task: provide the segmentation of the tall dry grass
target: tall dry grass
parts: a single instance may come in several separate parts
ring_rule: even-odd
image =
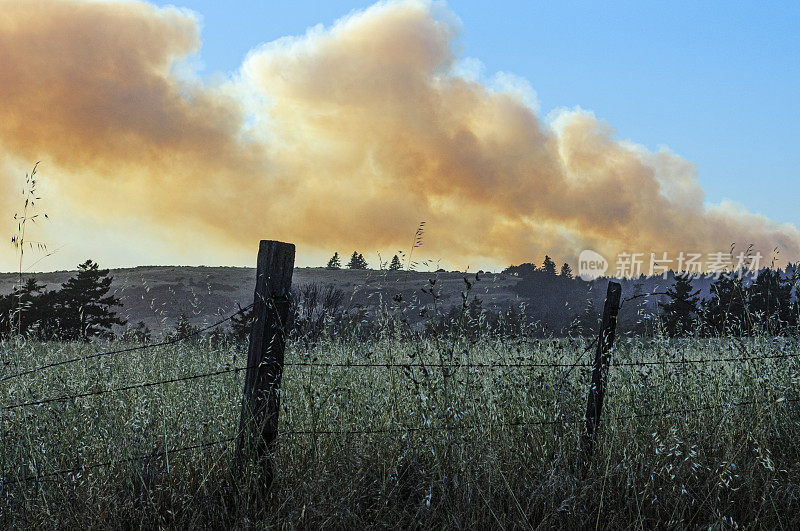
[[[573,363],[586,346],[582,340],[398,339],[387,336],[363,340],[323,340],[309,346],[297,340],[288,346],[278,444],[275,449],[276,481],[264,501],[246,494],[263,487],[252,470],[233,467],[232,445],[213,443],[236,436],[244,372],[3,411],[4,484],[0,493],[2,527],[322,527],[656,527],[796,527],[800,470],[798,385],[800,347],[796,340],[760,337],[741,339],[620,339],[613,356],[618,363],[647,361],[653,364],[612,367],[600,436],[593,459],[584,463],[580,442],[589,376],[587,367],[436,367],[432,365]],[[244,347],[206,342],[178,345],[62,366],[0,384],[0,401],[3,405],[206,372],[244,365]],[[14,372],[90,351],[92,345],[32,342],[3,345]],[[429,368],[331,367],[325,364],[426,364]],[[766,355],[780,357],[714,363],[662,363],[689,359],[756,358]],[[84,470],[28,482],[23,479],[84,465]],[[171,452],[187,446],[200,446],[187,452]]]

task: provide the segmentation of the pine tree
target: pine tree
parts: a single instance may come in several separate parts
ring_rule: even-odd
[[[199,334],[200,328],[197,326],[190,323],[187,315],[183,311],[180,315],[172,334],[167,335],[169,339],[187,339],[190,341],[196,341],[200,339]]]
[[[703,302],[703,312],[705,322],[710,331],[718,335],[732,334],[748,334],[751,328],[751,321],[747,306],[747,294],[741,278],[735,272],[721,275],[710,287],[711,296]]]
[[[572,270],[568,263],[564,263],[561,268],[560,272],[560,276],[564,277],[565,278],[573,278],[573,275]]]
[[[358,259],[358,255],[357,251],[354,251],[349,261],[346,266],[349,269],[357,269]]]
[[[350,260],[347,265],[347,268],[352,269],[367,269],[367,263],[362,254],[360,254],[355,250],[352,255]]]
[[[254,320],[254,310],[252,306],[244,310],[240,309],[240,311],[231,318],[231,331],[234,338],[241,341],[247,340],[250,336]]]
[[[544,260],[542,269],[546,274],[556,276],[556,265],[550,257],[546,255]]]
[[[659,304],[663,311],[663,319],[667,333],[671,336],[685,335],[693,331],[697,322],[699,296],[699,290],[693,292],[690,276],[686,274],[677,274],[675,278],[675,284],[666,291],[671,300],[665,304]]]
[[[13,313],[12,315],[13,304],[11,295],[5,295],[7,296],[0,295],[0,339],[5,339],[13,333]]]
[[[44,285],[37,282],[35,278],[30,277],[20,286],[15,287],[10,294],[5,297],[0,297],[0,324],[2,328],[0,332],[0,337],[19,335],[25,336],[29,334],[33,325],[43,318],[40,300],[43,294]]]
[[[40,283],[33,277],[29,277],[20,288],[16,288],[12,291],[11,298],[13,306],[13,317],[14,332],[23,335],[30,335],[46,325],[51,313],[47,299],[49,299],[44,289],[45,285]]]
[[[399,258],[397,254],[396,253],[393,257],[389,266],[389,270],[392,271],[402,270],[402,265]]]
[[[135,326],[131,327],[129,326],[122,335],[122,340],[127,342],[143,344],[152,341],[152,332],[143,321],[139,321]]]
[[[340,258],[337,251],[334,254],[328,262],[326,268],[332,270],[337,270],[341,268]]]
[[[748,295],[749,309],[754,319],[764,331],[770,334],[778,334],[797,323],[792,308],[792,293],[793,283],[791,278],[784,278],[779,270],[765,269],[759,273],[756,279],[747,289]]]
[[[59,337],[58,329],[59,323],[55,309],[57,305],[59,291],[45,291],[45,284],[40,284],[32,277],[27,279],[21,288],[15,288],[9,296],[10,313],[8,311],[9,323],[12,327],[11,334],[20,334],[24,336],[33,337],[45,340],[50,339],[55,339]]]
[[[88,260],[78,266],[78,273],[63,284],[55,299],[56,315],[59,321],[59,335],[65,339],[87,339],[98,336],[110,337],[113,326],[127,324],[124,320],[118,317],[112,307],[123,305],[119,298],[108,294],[113,278],[109,276],[109,269],[100,270],[98,264]]]

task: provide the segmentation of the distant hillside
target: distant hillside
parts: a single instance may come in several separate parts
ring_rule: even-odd
[[[131,324],[142,320],[153,330],[169,330],[183,313],[194,323],[214,322],[220,315],[228,315],[239,307],[252,303],[256,269],[230,267],[146,266],[112,270],[114,293],[122,299],[123,306],[120,312]],[[293,275],[293,286],[311,283],[334,286],[345,293],[346,306],[374,307],[381,299],[388,301],[398,295],[410,303],[427,303],[433,299],[421,291],[422,287],[428,286],[430,278],[439,277],[435,286],[442,294],[438,304],[445,308],[461,303],[461,292],[465,286],[463,273],[447,273],[396,272],[363,270],[329,270],[322,268],[296,268]],[[493,309],[504,308],[521,301],[511,288],[518,282],[519,278],[498,274],[485,276],[477,283],[472,273],[473,290],[484,302],[484,307]],[[76,272],[53,272],[32,274],[49,289],[56,289]],[[0,294],[9,293],[17,281],[17,274],[0,273]]]
[[[416,310],[407,312],[409,318],[421,321],[418,310],[423,306],[433,307],[434,297],[422,290],[432,287],[437,295],[436,308],[445,311],[462,303],[462,293],[469,288],[464,277],[470,282],[468,298],[478,297],[484,309],[493,311],[504,310],[524,304],[529,318],[540,323],[548,333],[565,333],[571,324],[576,322],[586,331],[593,329],[603,304],[607,279],[588,282],[538,274],[522,277],[501,273],[489,273],[423,272],[356,270],[329,270],[322,268],[296,268],[292,282],[295,287],[309,283],[334,286],[345,294],[345,307],[375,308],[381,301],[388,302],[397,298]],[[170,330],[184,313],[193,324],[209,323],[253,302],[254,268],[167,266],[147,266],[112,270],[113,282],[112,289],[124,302],[120,312],[132,325],[142,320],[154,331]],[[620,317],[621,331],[636,329],[642,322],[641,310],[654,307],[656,298],[638,298],[624,304]],[[639,293],[662,292],[673,282],[658,277],[623,280],[623,298]],[[75,272],[63,272],[32,274],[50,289],[55,289]],[[16,274],[0,273],[0,295],[10,292],[17,280]],[[708,293],[709,279],[694,281],[705,297]]]

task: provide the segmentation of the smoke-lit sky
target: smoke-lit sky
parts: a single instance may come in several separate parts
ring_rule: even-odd
[[[415,2],[238,2],[186,1],[179,9],[140,2],[108,1],[2,0],[0,16],[0,212],[10,239],[24,174],[39,159],[41,209],[49,218],[26,235],[57,252],[32,266],[35,270],[69,268],[89,257],[109,266],[171,263],[252,265],[260,237],[296,242],[299,266],[323,264],[334,249],[345,255],[358,248],[376,266],[378,250],[385,256],[409,248],[417,222],[428,221],[422,257],[441,260],[444,267],[500,267],[549,255],[572,263],[584,247],[610,255],[620,252],[722,251],[751,243],[766,251],[780,247],[782,259],[800,259],[800,212],[797,208],[800,126],[800,40],[796,25],[800,11],[795,4],[653,3]],[[0,270],[16,270],[14,248],[0,252]],[[40,252],[29,251],[26,268],[42,257]]]

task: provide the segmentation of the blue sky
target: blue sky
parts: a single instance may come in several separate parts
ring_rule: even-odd
[[[800,224],[800,152],[797,148],[800,132],[800,3],[780,2],[552,2],[452,0],[446,6],[460,18],[459,56],[480,59],[487,75],[503,70],[527,79],[539,95],[542,116],[554,108],[579,106],[592,111],[616,129],[618,136],[654,148],[665,145],[696,164],[700,181],[711,203],[727,197],[778,221]],[[202,75],[235,70],[249,49],[285,35],[298,35],[319,22],[327,26],[343,15],[373,3],[338,0],[240,1],[187,0],[155,3],[189,8],[203,17]]]

